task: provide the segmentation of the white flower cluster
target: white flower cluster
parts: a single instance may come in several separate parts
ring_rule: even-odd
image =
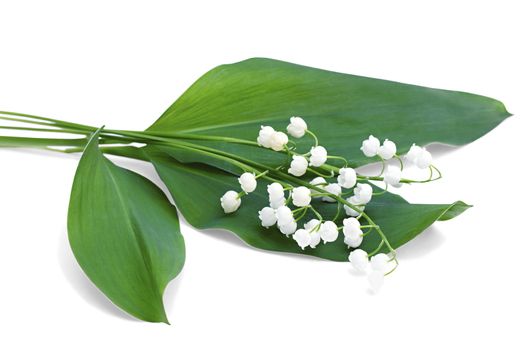
[[[343,242],[351,251],[348,259],[357,270],[368,272],[368,279],[373,290],[377,290],[382,285],[384,276],[389,270],[395,258],[382,253],[370,257],[365,251],[357,248],[361,246],[364,236],[373,230],[376,225],[370,225],[370,219],[366,215],[369,225],[362,225],[360,220],[364,213],[366,205],[371,201],[374,194],[373,187],[367,182],[381,180],[387,185],[397,187],[412,180],[402,180],[403,161],[397,154],[397,146],[393,141],[386,139],[382,143],[372,135],[362,142],[361,150],[366,157],[379,156],[384,165],[381,175],[371,178],[359,175],[350,166],[336,167],[326,164],[329,158],[327,150],[318,144],[315,135],[309,130],[305,121],[299,117],[291,117],[290,122],[286,129],[289,135],[299,139],[309,132],[315,139],[315,145],[305,154],[295,153],[295,146],[288,147],[288,136],[283,132],[274,130],[271,126],[261,126],[257,140],[259,146],[285,152],[292,158],[286,173],[278,177],[278,182],[272,175],[273,182],[267,185],[268,205],[258,212],[261,225],[267,229],[275,225],[283,235],[292,237],[301,249],[314,249],[322,240],[324,244],[338,241],[340,230],[343,235]],[[246,171],[238,179],[243,192],[227,191],[221,199],[221,205],[226,213],[234,212],[240,207],[242,196],[252,192],[257,188],[257,177],[266,178],[265,172],[258,175]],[[431,167],[432,157],[428,150],[413,144],[405,158],[407,162],[421,168]],[[337,215],[331,220],[325,220],[314,207],[320,204],[313,201],[319,197],[323,202],[334,203],[342,207],[347,217],[343,218],[341,227],[336,224],[340,214],[338,208]],[[287,183],[293,178],[286,174],[299,178],[309,172],[320,175],[307,182],[299,179],[290,182],[300,184],[296,186]],[[399,161],[400,167],[385,163],[394,158]],[[334,182],[327,182],[326,178],[336,178]],[[305,221],[301,228],[298,224],[304,217]],[[367,233],[363,233],[364,226],[370,229]],[[307,217],[310,211],[316,218]]]

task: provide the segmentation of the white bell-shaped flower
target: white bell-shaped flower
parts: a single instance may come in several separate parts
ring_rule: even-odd
[[[320,243],[321,239],[320,231],[318,230],[317,230],[310,233],[311,237],[310,246],[312,248],[314,248]]]
[[[355,186],[357,179],[357,175],[355,170],[351,168],[340,168],[339,173],[339,175],[337,179],[338,183],[341,187],[349,189]]]
[[[258,212],[259,214],[259,219],[261,220],[261,224],[262,226],[267,228],[272,226],[276,224],[277,220],[277,217],[274,209],[270,207],[264,207]]]
[[[355,200],[358,204],[363,205],[367,204],[372,198],[373,190],[371,186],[369,184],[359,183],[354,190],[354,196]]]
[[[362,143],[361,151],[363,152],[366,157],[372,157],[377,155],[379,151],[380,146],[380,142],[377,138],[372,135],[370,135],[368,139],[364,140]]]
[[[324,190],[330,193],[338,196],[341,194],[342,190],[340,185],[336,183],[330,183],[324,187]],[[322,200],[326,202],[335,202],[336,200],[330,197],[326,196],[322,197]]]
[[[310,181],[310,183],[311,185],[323,188],[325,187],[327,183],[325,179],[322,177],[317,177]],[[319,192],[315,190],[311,190],[311,193],[314,194],[318,194]]]
[[[267,193],[268,191],[270,201],[282,198],[284,198],[285,195],[283,186],[279,183],[275,182],[267,186]]]
[[[307,128],[307,125],[305,121],[300,117],[291,117],[290,119],[290,123],[287,127],[287,132],[292,136],[296,138],[300,138],[304,136],[306,132]]]
[[[320,227],[320,221],[316,219],[312,219],[305,223],[304,225],[304,229],[308,231],[311,235],[311,239],[310,246],[311,248],[315,248],[320,242],[321,238],[319,229]]]
[[[282,151],[287,143],[288,143],[288,137],[285,133],[281,132],[274,132],[271,137],[270,140],[270,148],[271,148],[275,151]]]
[[[361,211],[363,211],[365,207],[365,206],[360,204],[354,196],[351,197],[346,199],[347,201]],[[362,213],[358,211],[357,211],[350,207],[346,205],[345,204],[344,209],[345,211],[348,216],[351,216],[356,217],[360,215]]]
[[[372,292],[377,293],[381,288],[384,283],[384,274],[379,271],[373,270],[368,273],[368,274],[367,278],[369,283],[370,289],[371,287]]]
[[[285,205],[286,201],[285,197],[283,196],[284,197],[272,198],[270,197],[269,203],[270,207],[274,209],[278,209],[280,207]]]
[[[360,224],[358,220],[352,217],[353,218],[347,218],[343,220],[343,225],[344,243],[350,248],[356,248],[360,246],[363,240],[363,233],[360,227]]]
[[[284,226],[294,221],[294,218],[292,210],[288,207],[286,206],[282,206],[277,209],[276,209],[275,213],[277,218],[277,222],[279,226]]]
[[[364,250],[360,249],[356,249],[351,252],[350,253],[348,258],[353,267],[358,271],[364,272],[368,269],[369,263],[368,255]]]
[[[247,172],[245,172],[240,176],[238,180],[240,184],[243,191],[247,193],[251,193],[252,192],[256,189],[257,183],[256,179],[255,174]]]
[[[221,205],[225,213],[230,213],[234,212],[238,209],[241,204],[241,200],[237,192],[230,190],[225,193],[220,199]]]
[[[401,185],[400,182],[402,173],[399,167],[389,165],[386,170],[385,174],[384,175],[384,182],[389,185],[396,187],[398,187]]]
[[[388,269],[390,261],[390,259],[387,255],[383,253],[379,253],[371,257],[370,262],[370,263],[372,270],[378,271],[384,274]]]
[[[281,233],[287,236],[294,233],[297,229],[297,223],[294,221],[291,222],[284,225],[278,225],[279,229]]]
[[[311,236],[309,232],[307,230],[303,229],[298,229],[293,235],[292,237],[304,251],[305,247],[309,246],[311,242]]]
[[[326,163],[327,159],[327,153],[326,149],[322,146],[315,146],[317,147],[312,147],[310,151],[310,165],[315,167],[319,167]]]
[[[416,160],[422,151],[422,149],[421,147],[416,145],[417,144],[412,144],[411,148],[409,150],[405,156],[405,158],[408,163],[415,164]]]
[[[266,148],[270,148],[271,146],[271,139],[275,131],[272,127],[268,126],[261,126],[257,140],[257,143],[262,146]]]
[[[408,153],[406,154],[405,158],[407,162],[415,165],[419,168],[424,169],[430,166],[432,162],[432,156],[430,152],[424,148],[418,146],[413,144],[410,149]]]
[[[275,209],[279,208],[285,204],[285,195],[284,190],[281,184],[275,182],[267,186],[267,190],[269,195],[269,202],[271,207]]]
[[[311,201],[311,194],[310,190],[306,187],[302,186],[301,186],[294,188],[292,191],[292,200],[294,205],[298,207],[304,207],[309,205]]]
[[[379,147],[378,153],[381,158],[385,160],[389,160],[390,159],[396,154],[397,150],[395,143],[387,139],[385,139],[382,146]]]
[[[315,229],[317,228],[317,231],[319,227],[317,226],[320,226],[320,221],[316,219],[312,219],[305,223],[303,227],[307,230],[311,232]]]
[[[363,237],[360,235],[355,235],[351,236],[344,236],[344,242],[347,246],[349,248],[356,248],[360,246],[363,240]]]
[[[432,163],[432,156],[430,152],[424,148],[423,147],[422,151],[416,161],[416,166],[421,169],[424,169],[429,167]]]
[[[296,155],[293,155],[293,159],[287,172],[295,176],[301,176],[305,174],[308,167],[308,161],[305,157]]]
[[[320,227],[320,236],[324,243],[331,242],[335,241],[337,239],[338,235],[338,229],[336,224],[332,221],[327,221],[323,223],[322,223]]]

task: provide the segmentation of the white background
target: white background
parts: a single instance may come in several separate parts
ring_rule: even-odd
[[[76,349],[109,348],[165,348],[176,349],[235,348],[266,349],[276,348],[329,349],[374,347],[411,349],[452,347],[477,348],[523,348],[523,315],[525,311],[523,201],[523,80],[523,20],[519,1],[436,1],[324,1],[265,1],[253,6],[249,1],[134,2],[96,1],[0,1],[0,108],[116,128],[145,129],[200,75],[217,65],[256,56],[275,58],[332,70],[435,87],[473,92],[502,100],[514,116],[481,139],[460,149],[432,148],[438,152],[436,163],[446,175],[442,181],[401,191],[413,202],[448,203],[460,199],[475,206],[453,221],[439,223],[399,250],[401,265],[377,296],[369,295],[365,279],[352,273],[349,264],[257,251],[224,232],[200,232],[182,224],[188,252],[184,271],[169,287],[164,298],[172,325],[151,324],[131,319],[108,302],[85,277],[74,260],[66,239],[66,216],[69,193],[78,157],[40,151],[0,149],[0,349],[68,346]],[[151,166],[127,160],[118,162],[158,181]]]

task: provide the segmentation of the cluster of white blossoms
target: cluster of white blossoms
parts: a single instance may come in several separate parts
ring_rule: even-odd
[[[270,181],[266,188],[268,196],[268,204],[258,212],[261,225],[266,228],[274,226],[284,235],[293,239],[302,250],[316,248],[320,243],[327,244],[337,241],[342,233],[344,245],[350,249],[349,260],[356,270],[368,273],[368,279],[373,290],[377,290],[383,283],[383,277],[394,269],[397,264],[394,251],[391,247],[388,255],[380,252],[384,242],[389,247],[385,235],[381,233],[381,245],[370,254],[359,248],[362,244],[365,236],[374,230],[380,234],[380,229],[365,213],[366,207],[372,200],[373,196],[383,194],[389,186],[399,187],[404,183],[427,182],[403,179],[403,159],[397,155],[397,146],[393,141],[386,139],[381,143],[379,139],[371,135],[362,142],[361,150],[366,157],[379,157],[384,166],[379,176],[368,176],[360,175],[352,168],[347,165],[340,167],[326,164],[330,158],[344,159],[336,156],[330,157],[325,147],[317,144],[317,137],[309,130],[306,122],[300,117],[291,117],[286,130],[292,138],[300,138],[310,133],[316,142],[308,152],[302,154],[295,151],[295,143],[289,143],[288,135],[269,126],[262,126],[256,141],[260,146],[289,154],[291,161],[285,173],[280,167],[268,173],[267,169],[255,169],[244,173],[238,178],[242,191],[227,191],[220,200],[225,213],[232,213],[241,206],[241,197],[254,191],[259,177]],[[429,168],[432,179],[432,156],[426,149],[413,144],[404,158],[408,164],[412,164],[420,168]],[[327,220],[315,209],[324,202],[328,203],[337,203],[337,212],[334,218]],[[385,191],[376,193],[369,181],[380,181],[385,185]],[[394,158],[399,162],[399,166],[387,163]],[[345,218],[341,218],[340,207],[344,208]],[[364,219],[368,222],[364,225],[359,221]],[[309,175],[311,179],[301,179]],[[368,232],[362,232],[365,227]]]

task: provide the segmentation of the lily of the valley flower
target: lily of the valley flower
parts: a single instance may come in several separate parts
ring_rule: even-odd
[[[293,235],[292,237],[304,251],[305,247],[309,246],[311,242],[311,235],[307,230],[303,229],[298,229]]]
[[[326,221],[320,225],[320,236],[324,243],[330,242],[334,242],[337,239],[338,235],[338,229],[336,224],[332,221]]]
[[[362,143],[361,151],[363,152],[366,157],[373,157],[377,155],[379,151],[380,146],[380,142],[377,138],[372,135],[370,135],[368,139],[364,140]]]
[[[230,213],[234,212],[238,209],[241,204],[241,200],[238,193],[234,191],[230,190],[225,193],[220,199],[221,205],[225,213]]]
[[[300,117],[291,117],[290,119],[290,123],[287,127],[287,132],[292,136],[296,138],[300,138],[304,136],[306,132],[307,128],[307,125],[305,121]]]
[[[311,201],[311,194],[310,190],[306,187],[302,186],[298,187],[297,187],[292,190],[292,200],[294,205],[298,207],[304,207],[309,205]]]
[[[311,185],[319,187],[324,188],[327,184],[326,180],[322,177],[317,177],[310,181],[310,183]],[[311,189],[312,194],[318,194],[319,192],[315,190]]]
[[[432,162],[432,156],[430,152],[424,148],[413,144],[404,158],[408,161],[406,162],[416,165],[418,168],[423,169],[428,168]]]
[[[264,227],[268,228],[276,224],[277,220],[277,217],[274,209],[270,207],[264,207],[258,212],[259,214],[259,218],[261,221],[261,225]]]
[[[340,185],[336,183],[330,183],[324,187],[324,190],[328,192],[337,196],[338,196],[341,194],[342,190]],[[322,200],[326,202],[335,202],[336,200],[328,196],[324,196],[323,198],[322,196]]]
[[[311,248],[315,248],[320,242],[321,238],[319,229],[320,227],[320,221],[316,219],[311,219],[311,220],[304,224],[304,229],[308,231],[309,232],[311,236],[310,245]]]
[[[368,269],[369,265],[369,262],[368,255],[364,250],[360,249],[354,249],[349,255],[349,260],[352,265],[357,271],[364,272]]]
[[[271,139],[275,131],[272,127],[268,126],[261,126],[257,140],[258,144],[266,148],[270,148],[271,146]]]
[[[285,133],[278,131],[279,132],[274,132],[270,138],[270,148],[271,148],[275,151],[280,151],[284,150],[285,145],[289,142],[288,137]]]
[[[373,270],[378,271],[384,274],[386,272],[387,272],[390,259],[387,254],[381,253],[375,255],[371,257],[370,261],[370,265],[372,269]]]
[[[339,171],[339,175],[337,179],[338,183],[341,187],[349,189],[350,188],[354,187],[356,184],[357,179],[357,175],[354,169],[350,168],[341,168]]]
[[[392,186],[397,187],[401,185],[400,182],[402,173],[400,169],[401,168],[399,168],[395,166],[389,165],[384,175],[384,182]]]
[[[361,211],[363,211],[365,207],[365,206],[360,204],[355,196],[353,196],[351,197],[346,199],[347,201]],[[356,217],[360,215],[361,213],[346,205],[345,204],[344,209],[345,211],[348,216]]]
[[[315,167],[319,167],[326,163],[327,159],[327,153],[326,149],[322,146],[315,146],[317,147],[312,147],[310,151],[310,165]]]
[[[256,176],[252,173],[246,172],[241,175],[238,180],[240,184],[243,191],[247,193],[251,193],[252,192],[256,189],[257,185]]]
[[[378,154],[382,159],[387,160],[391,159],[396,153],[397,149],[395,143],[387,139],[385,139],[382,146],[380,146],[378,150]]]
[[[372,187],[368,184],[364,184],[360,183],[361,184],[357,184],[356,188],[354,190],[354,194],[353,198],[355,198],[355,202],[359,204],[360,205],[364,205],[368,203],[372,198],[373,191]]]
[[[303,175],[305,174],[308,167],[308,161],[305,157],[296,155],[293,155],[293,159],[288,170],[288,173],[298,177]]]
[[[291,234],[295,232],[297,228],[297,223],[295,222],[293,214],[290,208],[285,206],[281,206],[276,210],[277,224],[281,233],[287,235]]]
[[[360,224],[358,220],[352,217],[353,218],[347,218],[343,220],[343,225],[344,243],[350,248],[356,248],[360,246],[363,240],[363,233],[360,227]]]
[[[267,191],[269,195],[269,201],[270,205],[272,208],[276,209],[284,205],[285,201],[285,195],[284,190],[281,184],[275,182],[267,186]]]

